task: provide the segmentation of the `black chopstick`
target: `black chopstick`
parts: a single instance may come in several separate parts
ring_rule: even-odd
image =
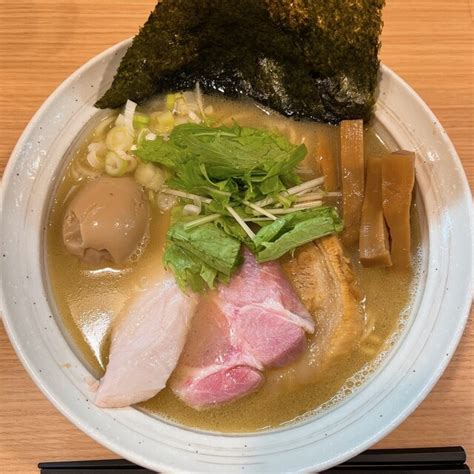
[[[368,450],[338,466],[323,472],[334,474],[358,474],[362,473],[379,474],[412,474],[430,473],[439,474],[460,474],[470,473],[470,469],[466,464],[466,454],[463,448],[459,447],[425,448],[390,449]],[[45,462],[38,465],[42,474],[89,474],[96,472],[103,474],[115,474],[123,471],[129,474],[140,474],[153,472],[122,459],[116,460],[71,461],[65,462]]]
[[[368,450],[349,460],[344,465],[350,466],[373,465],[402,465],[407,464],[414,465],[437,464],[441,465],[450,464],[464,464],[466,461],[466,453],[462,447],[455,447],[416,448],[394,449],[384,449]]]
[[[466,453],[462,447],[459,446],[455,447],[419,448],[391,449],[368,450],[338,466],[323,472],[334,474],[341,473],[348,474],[363,473],[365,472],[373,474],[382,473],[426,473],[430,472],[437,473],[470,473],[469,467],[465,465],[466,459]]]
[[[42,474],[90,474],[94,472],[100,472],[100,474],[112,474],[124,472],[128,474],[135,474],[153,473],[153,471],[143,468],[123,459],[114,459],[110,460],[100,460],[78,461],[42,462],[37,465]]]

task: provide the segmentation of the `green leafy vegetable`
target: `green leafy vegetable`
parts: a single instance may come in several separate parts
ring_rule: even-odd
[[[254,250],[255,248],[253,241],[251,240],[239,224],[232,217],[222,216],[215,220],[215,225],[224,231],[228,235],[240,241],[246,245],[249,249]]]
[[[173,243],[169,243],[166,248],[163,257],[163,263],[165,267],[172,270],[178,283],[184,290],[188,287],[195,292],[201,292],[208,287],[213,288],[215,279],[217,275],[217,271],[206,264],[206,263],[190,254]]]
[[[96,104],[101,108],[122,106],[128,98],[139,103],[156,93],[193,87],[197,80],[206,91],[219,91],[225,94],[251,97],[287,115],[331,122],[352,118],[369,118],[375,101],[375,90],[377,86],[379,38],[382,26],[381,11],[385,0],[162,0],[158,4],[124,56],[111,87]]]
[[[278,219],[272,223],[260,229],[255,238],[253,243],[259,249],[257,253],[257,260],[263,262],[276,259],[280,257],[290,250],[316,239],[332,233],[340,232],[344,226],[335,208],[331,207],[322,207],[320,208],[292,213]]]
[[[189,123],[176,126],[166,140],[160,137],[152,141],[144,141],[135,152],[142,161],[160,164],[174,171],[174,176],[167,184],[174,187],[195,193],[208,193],[223,205],[227,205],[226,193],[234,193],[244,189],[246,199],[261,195],[279,192],[298,182],[298,178],[294,170],[296,166],[308,154],[305,145],[292,145],[285,137],[262,130],[237,126],[227,127],[223,126],[214,128],[199,124]]]
[[[227,234],[222,230],[210,223],[199,226],[194,228],[186,229],[183,222],[178,222],[172,225],[167,234],[168,240],[188,255],[188,261],[182,261],[183,257],[182,253],[179,254],[172,249],[170,254],[167,257],[167,265],[174,269],[175,268],[189,270],[191,266],[189,259],[191,257],[195,264],[200,264],[199,273],[202,277],[204,271],[206,275],[204,279],[206,282],[212,280],[208,269],[212,269],[217,273],[223,274],[225,276],[230,276],[240,262],[239,258],[240,242]],[[181,271],[181,275],[186,275],[186,271]],[[196,266],[191,267],[195,270]],[[176,257],[176,261],[172,259]]]
[[[183,215],[183,204],[174,207],[171,217],[171,227],[167,233],[168,243],[163,259],[165,266],[173,271],[179,284],[194,291],[202,291],[208,287],[213,288],[216,280],[227,281],[239,264],[239,250],[242,243],[255,253],[260,261],[274,260],[294,248],[307,242],[342,229],[342,223],[335,209],[328,207],[292,212],[290,208],[295,202],[296,196],[282,194],[290,192],[289,186],[300,182],[294,169],[306,154],[305,145],[292,145],[283,137],[261,130],[237,126],[212,128],[206,125],[184,124],[175,127],[167,139],[159,137],[152,141],[143,141],[134,153],[143,161],[157,163],[166,167],[171,173],[166,185],[190,200],[200,200],[201,212],[198,216]],[[270,198],[275,206],[283,205],[289,213],[273,221],[260,222],[251,229],[255,216],[263,212],[259,206],[252,206],[252,199]],[[272,214],[267,212],[267,219],[272,219]],[[258,224],[261,229],[255,234]]]

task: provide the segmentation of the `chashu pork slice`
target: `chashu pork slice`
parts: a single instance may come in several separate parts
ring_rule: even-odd
[[[173,392],[188,405],[198,409],[235,400],[256,390],[263,381],[263,377],[259,370],[263,368],[259,361],[246,352],[241,341],[235,338],[227,319],[220,309],[217,301],[219,297],[216,292],[204,296],[200,302],[189,332],[187,341],[177,368],[170,382]]]
[[[300,359],[284,372],[275,372],[273,381],[295,389],[302,385],[313,382],[320,371],[334,362],[350,353],[361,339],[365,325],[365,317],[361,302],[361,294],[356,281],[354,273],[349,261],[344,255],[343,248],[338,237],[333,234],[298,248],[293,257],[285,261],[282,266],[301,300],[314,318],[316,331],[308,344],[308,348]]]
[[[238,399],[256,390],[263,381],[262,369],[273,367],[281,367],[296,360],[306,348],[305,331],[314,332],[314,322],[292,288],[278,263],[274,262],[259,264],[249,250],[244,250],[244,263],[234,275],[228,285],[220,285],[216,292],[208,293],[201,301],[175,374],[171,382],[171,387],[175,394],[190,406],[199,409]]]
[[[194,314],[198,303],[198,297],[194,295],[186,295],[180,290],[173,277],[167,275],[153,286],[139,295],[131,304],[113,331],[108,365],[105,373],[100,382],[95,402],[97,406],[110,408],[125,407],[149,399],[165,387],[167,381],[177,364]]]

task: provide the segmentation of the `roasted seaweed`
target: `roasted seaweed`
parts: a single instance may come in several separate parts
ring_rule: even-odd
[[[206,91],[218,91],[231,96],[246,95],[286,115],[334,123],[351,118],[370,118],[375,99],[378,69],[379,35],[382,27],[381,14],[384,0],[163,0],[158,4],[124,56],[111,87],[96,104],[100,108],[114,108],[123,105],[128,98],[140,103],[156,93],[193,87],[197,80]]]

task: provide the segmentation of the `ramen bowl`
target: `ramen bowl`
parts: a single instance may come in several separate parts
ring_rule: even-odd
[[[260,472],[323,470],[340,463],[369,447],[399,425],[424,399],[446,368],[460,339],[467,319],[472,293],[472,216],[470,191],[459,159],[445,131],[430,110],[409,86],[386,66],[381,65],[379,94],[375,112],[376,126],[382,128],[396,147],[416,151],[417,200],[421,226],[420,268],[410,308],[401,320],[399,333],[371,376],[349,396],[292,424],[262,432],[235,435],[201,431],[172,423],[134,408],[100,409],[94,405],[91,384],[92,374],[65,335],[48,285],[45,254],[45,229],[52,196],[64,169],[68,149],[90,120],[99,112],[93,105],[110,84],[121,58],[130,44],[129,39],[95,57],[72,75],[49,97],[28,125],[13,152],[4,175],[2,233],[3,320],[10,339],[21,361],[37,385],[55,406],[78,427],[95,440],[120,455],[138,464],[157,471]]]

